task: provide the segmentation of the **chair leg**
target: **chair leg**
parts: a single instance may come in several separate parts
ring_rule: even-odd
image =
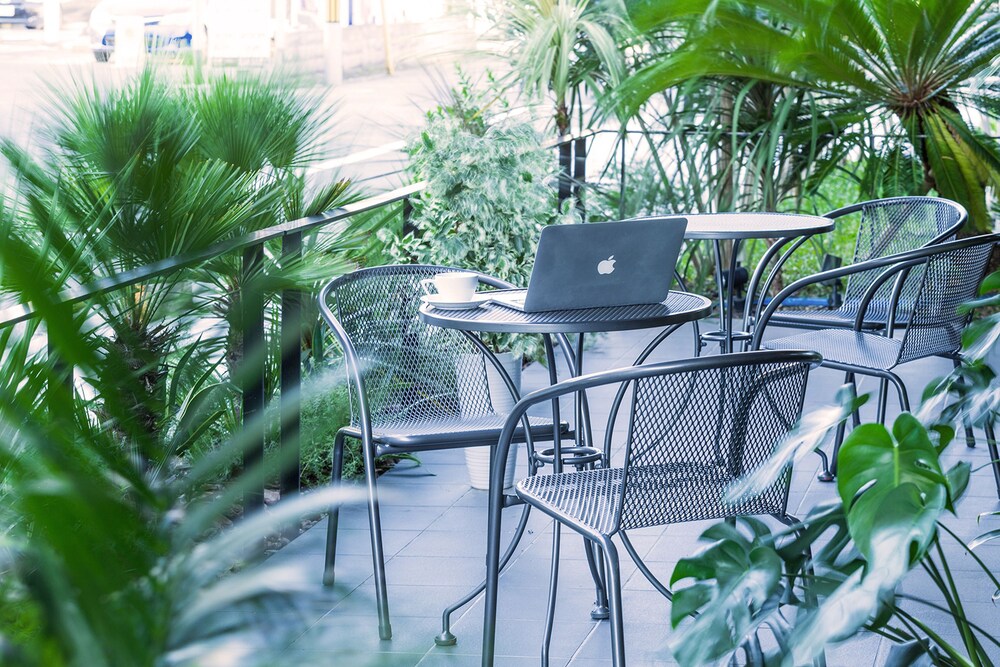
[[[587,538],[583,538],[584,553],[595,585],[595,602],[590,614],[592,620],[603,620],[609,617],[606,587],[607,585],[603,569],[603,561],[595,544]],[[585,466],[576,466],[577,470],[593,469],[594,465],[592,463]]]
[[[551,638],[552,634],[557,593],[560,552],[561,526],[559,522],[553,521],[553,536],[548,597],[540,659],[540,667],[548,667],[549,663]]]
[[[989,454],[992,464],[997,490],[998,499],[1000,497],[1000,454],[998,454],[998,447],[994,427],[994,420],[991,418],[985,422],[984,426]]]
[[[609,617],[605,578],[602,569],[600,556],[595,547],[590,541],[584,538],[584,551],[587,561],[595,586],[595,601],[592,609],[590,615],[593,620],[603,620]]]
[[[390,640],[392,635],[389,612],[386,577],[379,508],[377,495],[374,445],[369,442],[363,442],[362,447],[364,459],[364,472],[366,485],[371,545],[379,622],[379,635],[381,640]]]
[[[335,566],[337,537],[339,521],[339,504],[335,504],[328,512],[328,523],[323,580],[324,586],[333,586],[335,582]],[[341,485],[343,466],[343,451],[345,443],[345,435],[339,431],[335,438],[332,456],[331,487],[336,488]]]
[[[967,416],[963,420],[964,427],[966,438],[966,446],[973,449],[976,445],[976,440],[973,427]],[[962,360],[958,355],[952,358],[954,368],[957,370],[962,366]]]
[[[620,564],[617,549],[610,539],[604,538],[599,545],[604,554],[608,573],[608,583],[612,652],[612,667],[625,667],[625,653]]]
[[[888,398],[887,393],[888,385],[888,381],[884,378],[880,380],[878,397],[877,400],[877,422],[884,425],[887,409],[887,402]]]
[[[835,479],[837,466],[837,458],[846,434],[846,421],[842,421],[838,426],[836,431],[832,455],[829,460],[825,453],[820,448],[815,451],[821,458],[823,466],[823,470],[818,476],[819,480],[825,482],[831,482]],[[851,385],[851,400],[856,399],[858,394],[856,378],[855,374],[851,372],[845,373],[845,384]],[[860,424],[860,415],[856,409],[851,415],[853,428],[857,428]]]
[[[910,405],[907,392],[905,386],[900,378],[893,373],[887,372],[886,378],[894,385],[897,390],[900,405],[902,410],[907,412],[910,411]]]

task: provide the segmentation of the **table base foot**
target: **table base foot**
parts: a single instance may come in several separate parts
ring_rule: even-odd
[[[449,631],[445,631],[435,637],[434,641],[437,646],[453,646],[457,644],[457,638]]]
[[[609,612],[609,608],[605,605],[599,605],[595,604],[594,608],[590,611],[590,617],[594,620],[607,620],[610,616]]]

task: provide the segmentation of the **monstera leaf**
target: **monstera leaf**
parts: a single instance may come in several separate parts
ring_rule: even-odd
[[[876,620],[906,573],[923,558],[937,537],[937,521],[963,491],[968,478],[969,466],[965,463],[958,464],[946,473],[941,467],[938,452],[925,427],[910,413],[898,416],[891,432],[881,424],[866,424],[854,430],[843,444],[838,459],[838,491],[845,509],[850,536],[865,562],[865,566],[852,572],[792,634],[795,665],[814,659],[826,645],[852,635],[864,624]]]
[[[766,524],[754,519],[741,519],[739,523],[748,528],[749,536],[736,527],[723,523],[710,527],[701,538],[714,541],[693,557],[680,560],[671,578],[671,585],[688,578],[695,578],[695,584],[675,591],[671,607],[671,622],[675,628],[694,612],[700,612],[684,631],[672,634],[671,651],[682,665],[700,665],[709,664],[728,654],[752,637],[756,631],[778,613],[782,596],[785,590],[782,560],[773,547],[773,538]]]

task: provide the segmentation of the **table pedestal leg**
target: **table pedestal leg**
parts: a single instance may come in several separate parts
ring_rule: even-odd
[[[738,255],[742,239],[733,239],[727,276],[723,274],[722,240],[714,239],[713,246],[715,261],[715,274],[717,289],[719,297],[719,330],[702,334],[704,340],[719,342],[721,353],[725,354],[734,352],[734,341],[745,342],[751,338],[750,334],[742,331],[737,332],[733,330],[734,309],[735,277],[737,266]]]

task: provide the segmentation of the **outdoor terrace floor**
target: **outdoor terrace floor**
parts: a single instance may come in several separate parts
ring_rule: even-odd
[[[366,512],[362,505],[342,510],[336,588],[319,594],[308,629],[291,642],[280,664],[311,665],[479,666],[483,609],[481,597],[452,618],[458,645],[446,648],[434,646],[442,609],[479,581],[484,574],[486,494],[469,488],[462,451],[422,453],[419,467],[404,462],[379,479],[393,634],[391,642],[378,639]],[[513,667],[538,665],[549,568],[552,522],[535,512],[514,559],[501,578],[496,665]],[[559,592],[552,646],[552,666],[595,667],[610,664],[609,623],[589,619],[594,593],[578,537],[564,530]],[[647,582],[622,552],[627,661],[631,667],[675,664],[666,646],[669,633],[669,604]],[[709,523],[694,523],[637,531],[633,542],[656,574],[667,581],[675,563],[698,549],[698,536]],[[990,601],[994,588],[963,551],[948,545],[948,553],[971,617],[985,628],[1000,629],[1000,609]],[[996,525],[996,518],[977,523],[979,513],[1000,509],[991,471],[987,467],[973,472],[970,487],[949,524],[967,541]],[[326,527],[325,519],[273,556],[268,563],[301,567],[320,592]],[[629,365],[654,331],[605,335],[586,353],[587,372]],[[789,512],[798,515],[835,494],[835,485],[818,482],[819,457],[810,457],[794,471]],[[869,635],[827,649],[828,665],[858,667],[884,664],[891,645],[877,636]],[[951,370],[949,360],[929,359],[906,364],[900,370],[915,401],[928,381]],[[810,378],[806,410],[830,401],[844,378],[841,372],[817,368]],[[685,327],[660,347],[653,360],[688,357],[692,349],[690,329]],[[956,441],[947,452],[948,461],[969,460],[975,469],[989,461],[984,443],[973,450]],[[907,593],[938,600],[927,578],[914,571],[904,585]],[[544,386],[548,374],[537,364],[524,371],[524,391]],[[976,550],[994,572],[1000,572],[1000,542]],[[924,613],[948,639],[958,642],[957,634],[940,612]],[[519,508],[505,513],[505,535],[513,529]],[[863,379],[861,392],[876,390],[875,380]],[[875,418],[867,405],[862,418]],[[595,415],[603,414],[599,405],[591,407]],[[1000,652],[993,651],[994,660],[1000,663]]]

